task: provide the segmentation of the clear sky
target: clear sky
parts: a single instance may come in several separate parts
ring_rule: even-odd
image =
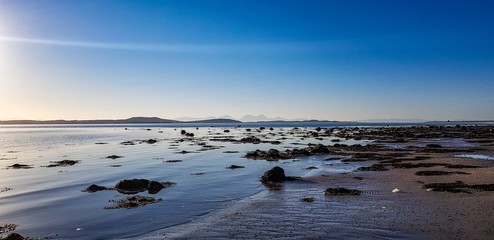
[[[433,120],[455,120],[494,119],[494,1],[414,0],[367,1],[253,0],[168,0],[152,1],[120,0],[0,0],[0,119],[92,119],[125,118],[135,116],[155,116],[165,118],[221,116],[226,114],[239,118],[246,114],[264,114],[271,117],[347,120],[394,118],[407,118]]]

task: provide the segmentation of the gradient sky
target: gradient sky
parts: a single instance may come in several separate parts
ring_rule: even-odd
[[[348,1],[310,1],[200,0],[196,1],[58,0],[0,0],[0,119],[92,119],[125,118],[135,116],[155,116],[164,118],[222,116],[226,114],[239,118],[246,114],[264,114],[270,117],[352,120],[394,118],[437,120],[467,120],[494,119],[494,1],[394,1]]]

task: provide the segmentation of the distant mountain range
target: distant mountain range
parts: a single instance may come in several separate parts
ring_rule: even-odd
[[[246,115],[238,119],[235,118],[229,115],[225,115],[218,117],[211,116],[209,117],[204,118],[184,117],[175,119],[173,120],[182,121],[197,121],[215,119],[230,119],[237,120],[243,122],[259,122],[280,121],[304,121],[308,119],[297,118],[299,119],[288,119],[280,117],[270,118],[262,114],[258,115]]]
[[[164,119],[156,117],[134,117],[126,119],[113,119],[91,120],[8,120],[0,121],[0,124],[128,124],[151,123],[230,123],[253,122],[269,122],[292,121],[317,121],[319,120],[297,119],[287,119],[279,117],[271,118],[267,117],[261,114],[256,116],[254,115],[246,115],[239,119],[236,119],[229,115],[225,115],[218,117],[211,116],[204,118],[185,117],[174,119]]]
[[[44,121],[34,120],[14,120],[0,121],[0,124],[125,124],[162,123],[223,123],[240,123],[240,121],[235,120],[231,119],[219,118],[202,120],[188,121],[181,121],[168,119],[164,119],[156,117],[134,117],[126,119],[106,120],[48,120]]]

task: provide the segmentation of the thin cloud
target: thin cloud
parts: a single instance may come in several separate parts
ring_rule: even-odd
[[[265,43],[257,44],[191,44],[187,45],[173,44],[138,44],[102,42],[80,41],[74,41],[51,39],[27,38],[0,36],[0,42],[6,42],[54,46],[63,47],[93,48],[96,49],[120,50],[143,51],[167,52],[174,53],[203,53],[207,54],[214,53],[296,53],[310,52],[331,51],[339,51],[348,49],[347,45],[340,41],[306,42]]]

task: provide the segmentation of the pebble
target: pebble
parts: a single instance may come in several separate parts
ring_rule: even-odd
[[[397,188],[396,188],[392,190],[392,193],[398,193],[401,191]]]

